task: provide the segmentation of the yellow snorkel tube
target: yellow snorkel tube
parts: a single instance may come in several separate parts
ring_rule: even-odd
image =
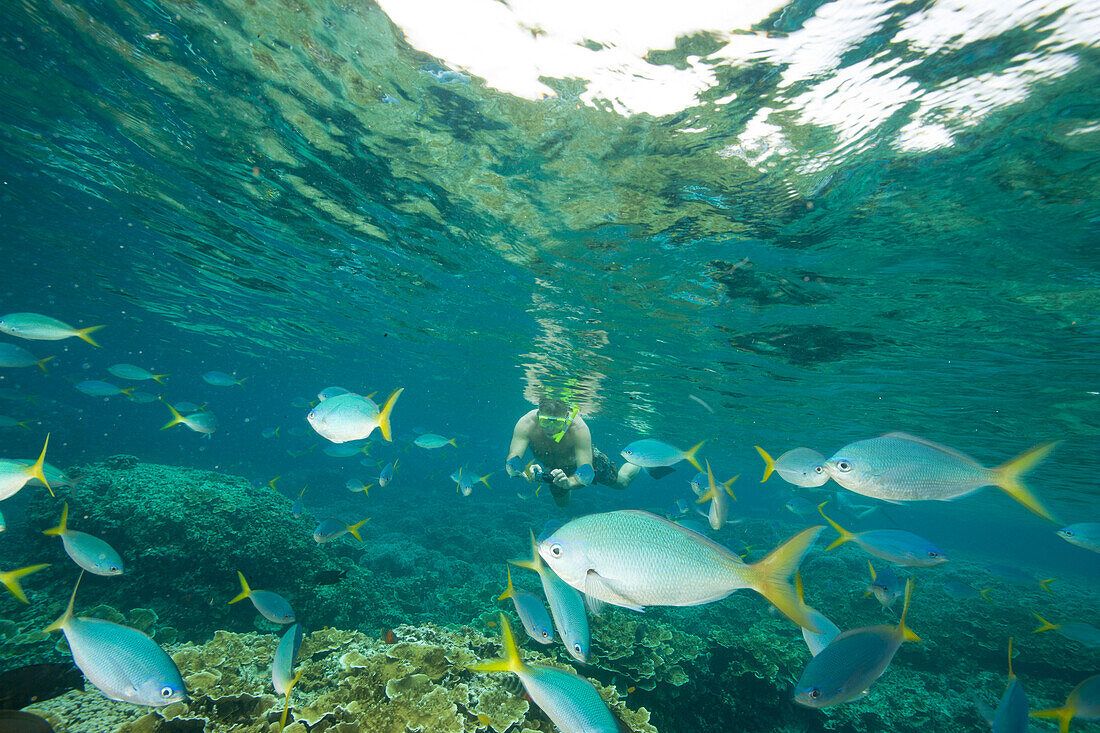
[[[563,429],[552,436],[552,439],[556,442],[560,443],[579,412],[579,406],[575,406],[568,415],[568,418]]]

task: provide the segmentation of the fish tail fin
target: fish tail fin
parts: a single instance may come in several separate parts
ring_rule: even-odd
[[[907,580],[902,613],[896,630],[899,637],[904,641],[910,641],[921,642],[921,638],[906,625],[906,620],[911,598],[913,584],[913,580],[911,577]]]
[[[1051,513],[1023,482],[1023,477],[1032,470],[1058,446],[1060,441],[1035,446],[1004,464],[993,469],[995,484],[1013,498],[1036,514],[1049,520],[1056,521]]]
[[[701,495],[697,499],[695,503],[698,505],[717,498],[718,494],[718,490],[715,486],[711,486]]]
[[[991,605],[995,605],[993,601],[989,598],[988,593],[992,590],[994,586],[990,586],[984,589],[979,592],[982,598]]]
[[[47,362],[55,358],[55,356],[49,356],[36,361],[37,366],[41,369],[42,372],[48,376],[48,372],[45,366]]]
[[[251,590],[242,572],[238,571],[238,575],[242,590],[239,594],[228,602],[229,604],[233,604],[245,599],[251,595]]]
[[[510,571],[510,567],[507,567],[507,585],[506,590],[496,599],[499,601],[514,597],[515,592]]]
[[[281,716],[280,721],[279,732],[281,733],[284,729],[289,712],[290,702],[290,698],[292,691],[302,674],[305,668],[300,668],[295,676],[291,681],[286,692],[284,709]]]
[[[875,581],[877,577],[876,572],[873,566],[873,563],[868,559],[868,565],[870,573],[871,581]]]
[[[1038,580],[1039,585],[1043,588],[1043,590],[1053,595],[1053,593],[1048,586],[1049,583],[1059,580],[1056,578],[1052,577],[1050,578],[1042,579]]]
[[[748,566],[751,572],[750,580],[752,588],[762,595],[782,613],[801,627],[820,633],[823,630],[816,626],[807,608],[799,599],[795,587],[789,582],[807,552],[816,540],[823,528],[821,525],[804,530],[785,542],[760,561]]]
[[[509,560],[510,564],[537,572],[541,575],[545,567],[541,556],[537,550],[537,541],[532,530],[530,531],[531,549],[531,560]]]
[[[515,672],[523,670],[526,666],[520,657],[518,648],[511,627],[505,615],[500,613],[500,627],[502,631],[503,657],[492,661],[470,666],[469,669],[481,672]]]
[[[274,437],[278,438],[280,433],[281,427],[281,426],[275,428],[274,433]]]
[[[48,563],[29,566],[5,572],[0,572],[0,582],[20,601],[24,603],[29,603],[20,583],[20,579],[25,576],[42,569],[50,565]]]
[[[764,471],[761,483],[766,482],[775,469],[775,461],[761,446],[753,446],[757,451],[765,463]]]
[[[73,334],[95,347],[101,347],[98,343],[90,337],[90,334],[104,327],[101,325],[80,329],[76,329]]]
[[[388,442],[392,442],[392,435],[390,421],[390,415],[397,400],[404,388],[398,388],[390,394],[380,411],[378,422],[383,438]]]
[[[357,541],[362,542],[362,539],[359,533],[359,528],[370,520],[369,516],[368,518],[360,521],[355,524],[348,527],[348,531]]]
[[[151,378],[159,384],[163,384],[166,377],[171,376],[167,373],[163,374],[153,374]]]
[[[795,588],[798,598],[801,603],[805,604],[804,597],[804,592],[803,585],[801,577],[800,572],[796,571],[795,574]]]
[[[365,485],[363,490],[364,496],[365,498],[369,497],[369,489],[373,487],[376,484],[372,483],[372,484]]]
[[[66,609],[60,617],[48,626],[43,629],[43,633],[49,633],[53,631],[62,629],[67,622],[72,618],[76,594],[85,571],[82,570],[75,585]]]
[[[283,477],[281,475],[277,475],[272,479],[268,482],[268,486],[274,490],[278,490],[275,483]]]
[[[699,450],[707,441],[703,440],[695,445],[687,451],[684,454],[683,458],[689,461],[697,470],[702,471],[703,469],[696,459],[696,454]]]
[[[726,492],[733,500],[737,501],[737,498],[730,486],[739,478],[739,473],[733,477],[722,483],[722,485]]]
[[[25,470],[28,477],[37,479],[43,483],[50,492],[51,496],[55,495],[44,473],[45,458],[49,442],[50,434],[48,433],[39,456],[35,462]]]
[[[1057,630],[1061,626],[1058,624],[1053,624],[1048,621],[1039,615],[1038,613],[1032,612],[1032,613],[1037,619],[1042,624],[1031,633],[1038,633],[1048,631]]]
[[[487,480],[494,473],[490,471],[490,473],[480,477],[478,481],[483,484],[488,488],[492,488],[491,487]]]
[[[60,536],[64,535],[67,530],[68,505],[65,501],[59,523],[58,525],[49,529],[43,531],[43,534],[50,535]]]
[[[1070,722],[1074,716],[1076,711],[1076,705],[1068,702],[1064,707],[1047,709],[1030,712],[1029,716],[1044,719],[1054,719],[1058,720],[1060,733],[1068,733]]]
[[[818,507],[819,512],[824,519],[831,525],[834,530],[838,532],[839,537],[826,547],[826,552],[856,538],[854,534],[843,528],[824,513],[823,508],[828,502],[822,502]]]
[[[19,421],[18,424],[21,427],[29,431],[32,428],[28,427],[28,426],[31,421],[27,420],[25,421]]]
[[[172,405],[165,401],[164,403],[170,411],[173,419],[160,428],[161,430],[165,430],[178,424],[181,424],[184,420],[183,416]]]
[[[129,387],[127,388],[120,388],[119,392],[124,394],[128,397],[132,397],[132,393],[135,391],[136,387]]]

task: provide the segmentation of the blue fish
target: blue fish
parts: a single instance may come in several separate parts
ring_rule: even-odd
[[[531,638],[542,644],[550,644],[554,642],[553,623],[541,600],[533,594],[515,590],[513,585],[509,567],[507,577],[507,587],[505,591],[497,600],[512,599],[517,613],[526,631]]]
[[[295,619],[295,614],[290,604],[279,594],[269,591],[255,591],[251,590],[242,573],[238,571],[239,579],[243,590],[228,603],[233,604],[246,598],[250,599],[259,613],[265,618],[275,623],[282,624],[293,623]]]
[[[591,642],[589,624],[582,594],[561,579],[546,565],[538,551],[537,542],[532,532],[531,537],[532,558],[528,560],[517,560],[509,561],[514,565],[532,570],[539,574],[558,634],[562,639],[569,654],[582,663],[588,662]]]
[[[926,567],[940,564],[947,561],[945,554],[927,539],[903,530],[873,530],[857,533],[852,533],[844,529],[825,514],[823,508],[828,502],[823,502],[819,507],[820,514],[841,535],[825,549],[831,550],[849,541],[853,541],[870,554],[898,565],[918,567]]]

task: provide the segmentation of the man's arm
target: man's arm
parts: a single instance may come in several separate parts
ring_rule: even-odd
[[[510,477],[518,476],[523,472],[522,459],[527,450],[530,440],[525,416],[518,421],[515,427],[509,450],[508,456],[506,460],[505,469]]]

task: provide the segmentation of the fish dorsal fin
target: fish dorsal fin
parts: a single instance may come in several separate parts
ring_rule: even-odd
[[[877,575],[872,562],[868,559],[868,564],[870,572],[870,575],[872,583],[877,579]]]
[[[63,630],[73,616],[73,612],[76,594],[85,571],[82,570],[75,585],[65,612],[55,621],[43,630],[46,634],[56,630]]]
[[[879,437],[905,440],[920,444],[955,457],[961,460],[974,465],[980,465],[974,458],[949,447],[924,438],[900,431],[892,431]]]

